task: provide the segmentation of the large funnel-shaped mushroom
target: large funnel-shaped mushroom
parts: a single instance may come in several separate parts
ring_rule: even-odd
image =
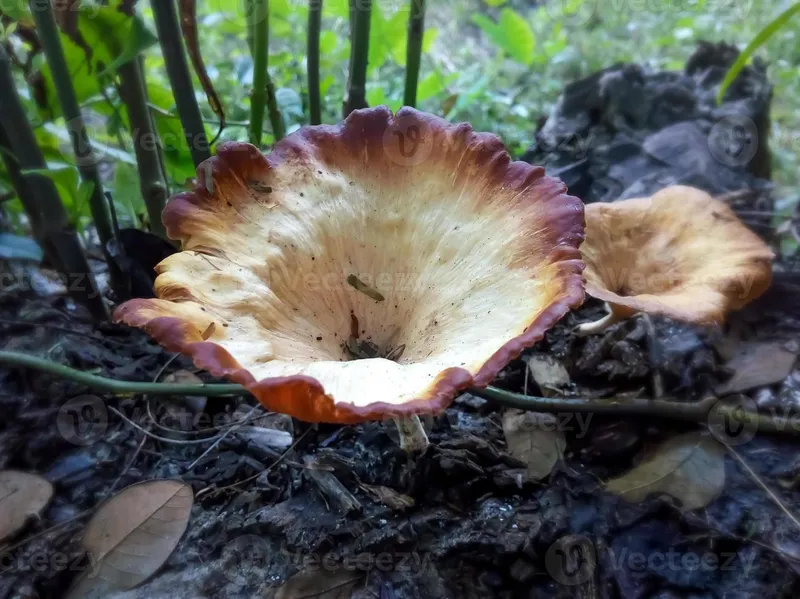
[[[182,242],[182,251],[164,260],[157,268],[156,299],[131,300],[117,309],[115,319],[144,329],[167,348],[192,356],[197,366],[245,385],[267,408],[308,421],[351,423],[371,418],[440,412],[466,386],[486,386],[501,369],[583,299],[582,265],[578,248],[583,236],[583,205],[557,180],[543,176],[543,169],[511,160],[499,139],[407,108],[394,116],[384,107],[353,112],[342,125],[305,128],[279,142],[267,157],[248,144],[222,144],[217,155],[198,169],[198,187],[171,200],[163,213],[169,236]]]
[[[740,308],[763,293],[770,284],[773,253],[761,239],[746,227],[726,204],[697,189],[683,186],[670,186],[649,197],[586,205],[586,239],[580,249],[585,263],[586,290],[589,295],[607,301],[611,313],[601,321],[580,325],[578,332],[584,334],[599,332],[608,326],[637,312],[667,315],[675,319],[704,325],[722,323],[728,311]]]

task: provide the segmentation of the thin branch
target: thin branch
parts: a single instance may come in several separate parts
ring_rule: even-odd
[[[309,0],[309,10],[307,40],[307,69],[310,121],[311,125],[321,124],[321,101],[320,78],[320,40],[322,5],[323,0]]]
[[[411,6],[408,27],[406,62],[406,77],[404,95],[404,104],[412,107],[416,106],[418,82],[424,32],[425,0],[411,0]]]
[[[610,399],[594,400],[578,398],[548,398],[522,395],[491,387],[466,389],[470,394],[494,401],[502,405],[529,411],[555,413],[592,413],[619,416],[636,416],[667,419],[698,423],[707,423],[712,408],[716,418],[729,418],[744,425],[755,427],[758,432],[800,435],[800,430],[787,426],[784,418],[766,415],[751,411],[743,411],[738,404],[724,405],[712,396],[698,402],[641,399],[621,400]],[[144,393],[163,395],[187,395],[208,396],[244,395],[249,393],[245,387],[235,384],[175,384],[119,381],[81,371],[37,357],[15,352],[0,351],[0,364],[30,368],[70,379],[102,391],[121,394]]]
[[[119,381],[81,371],[37,357],[14,352],[0,351],[0,364],[5,364],[29,368],[70,379],[101,391],[120,394],[143,393],[163,395],[194,395],[211,397],[249,394],[245,388],[236,384],[181,384]]]
[[[201,114],[195,94],[189,69],[181,38],[181,32],[174,0],[150,0],[159,40],[171,88],[176,101],[177,109],[195,167],[211,156],[210,149]]]

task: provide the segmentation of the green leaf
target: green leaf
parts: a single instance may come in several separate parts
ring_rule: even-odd
[[[761,30],[739,55],[737,59],[727,72],[725,77],[720,86],[717,97],[717,102],[721,103],[727,90],[742,70],[756,50],[765,43],[795,15],[800,9],[800,2],[796,2]]]
[[[36,262],[40,262],[43,258],[43,252],[37,243],[32,239],[11,234],[5,233],[0,233],[0,259],[8,259],[27,260]]]
[[[497,7],[501,6],[506,3],[507,0],[484,0],[485,4],[491,7]]]
[[[142,197],[140,189],[140,182],[138,173],[134,167],[124,163],[118,162],[116,165],[112,196],[118,211],[125,213],[132,226],[136,227],[140,226],[139,215],[146,213],[146,206]]]
[[[73,84],[79,103],[83,103],[86,99],[99,94],[101,90],[98,75],[103,73],[122,54],[131,38],[131,33],[135,20],[110,6],[82,5],[78,8],[78,22],[77,26],[86,47],[92,52],[88,55],[85,48],[78,45],[67,35],[59,33]],[[41,106],[44,120],[52,120],[61,115],[61,110],[57,97],[49,65],[45,64],[41,70],[44,81],[45,105]]]
[[[338,36],[332,31],[325,31],[320,34],[320,54],[328,54],[334,52],[338,45]]]
[[[89,199],[93,193],[95,188],[94,182],[86,180],[82,180],[79,184],[75,198],[75,203],[74,213],[79,216],[83,216],[85,213],[89,213]]]
[[[134,59],[141,53],[152,46],[158,43],[158,39],[147,27],[144,22],[138,16],[134,16],[132,22],[130,29],[129,36],[122,51],[114,60],[103,72],[116,71],[120,67]]]
[[[17,21],[32,28],[35,24],[31,13],[28,0],[3,0],[0,4],[0,12],[12,20]]]
[[[380,85],[376,85],[378,86],[369,87],[366,94],[366,98],[368,105],[373,106],[386,105],[386,97],[385,90]]]
[[[500,14],[499,29],[504,41],[506,51],[517,61],[526,65],[530,65],[532,61],[535,48],[535,36],[529,24],[519,13],[512,9],[508,8],[504,8]]]
[[[29,169],[21,171],[23,175],[34,175],[47,177],[66,192],[67,192],[71,200],[76,197],[79,184],[79,173],[76,167],[70,166],[52,169]]]

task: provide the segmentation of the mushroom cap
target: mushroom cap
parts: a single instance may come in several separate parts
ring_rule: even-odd
[[[593,203],[585,207],[586,235],[581,251],[585,263],[586,291],[589,295],[608,302],[613,313],[625,318],[638,311],[664,315],[680,320],[700,324],[720,324],[730,310],[740,308],[763,293],[771,282],[773,253],[765,243],[739,220],[729,206],[700,190],[685,186],[669,186],[650,197],[624,200],[611,203]]]
[[[268,409],[313,422],[347,423],[444,410],[464,388],[486,385],[511,361],[584,298],[579,247],[583,237],[583,203],[566,194],[563,182],[545,176],[542,168],[511,160],[500,139],[405,107],[395,115],[381,107],[354,111],[341,125],[306,127],[278,142],[267,157],[250,144],[222,143],[216,156],[200,165],[195,189],[172,198],[162,214],[169,237],[182,241],[182,250],[157,265],[156,299],[134,299],[116,308],[114,320],[143,328],[167,349],[191,356],[197,366],[245,385]],[[403,349],[397,361],[380,357],[350,361],[347,346],[354,338],[384,352]]]

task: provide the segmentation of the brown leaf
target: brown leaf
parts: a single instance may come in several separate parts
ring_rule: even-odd
[[[548,476],[557,462],[561,457],[566,446],[563,432],[557,430],[557,421],[553,415],[515,410],[507,410],[503,415],[502,424],[509,453],[513,456],[527,464],[527,480],[540,480]]]
[[[225,117],[224,108],[215,90],[204,63],[200,49],[196,13],[196,0],[180,0],[179,4],[181,28],[186,46],[192,65],[204,91],[211,109],[220,118],[219,131],[221,132],[225,126]]]
[[[286,581],[277,591],[274,599],[349,599],[352,595],[353,590],[363,577],[363,573],[347,569],[343,567],[333,570],[325,570],[318,567],[301,570]]]
[[[193,491],[187,483],[175,480],[153,480],[135,484],[124,489],[101,506],[86,527],[82,543],[89,556],[91,566],[88,572],[79,579],[68,594],[68,599],[101,597],[110,592],[130,589],[147,579],[161,567],[175,548],[187,527],[193,502]]]
[[[40,476],[24,472],[12,470],[0,471],[0,540],[7,538],[15,533],[24,526],[29,517],[37,515],[51,500],[53,493],[53,487],[49,482]]]
[[[527,360],[528,369],[531,376],[540,388],[544,396],[549,397],[557,396],[563,394],[562,389],[570,384],[570,378],[568,373],[562,364],[550,356],[542,354],[530,356]]]
[[[782,382],[791,372],[796,361],[796,354],[785,349],[782,342],[765,342],[763,343],[748,343],[741,346],[725,366],[734,371],[733,377],[716,388],[716,393],[721,394],[736,393],[758,387]]]
[[[715,439],[698,432],[692,432],[672,438],[658,446],[651,455],[626,474],[606,483],[606,489],[632,502],[641,502],[653,493],[665,493],[681,500],[684,510],[692,510],[707,506],[722,492],[725,482],[724,449]]]
[[[393,510],[401,510],[413,507],[415,503],[413,498],[399,492],[389,487],[380,485],[369,485],[361,482],[359,486],[371,495],[377,500]]]

